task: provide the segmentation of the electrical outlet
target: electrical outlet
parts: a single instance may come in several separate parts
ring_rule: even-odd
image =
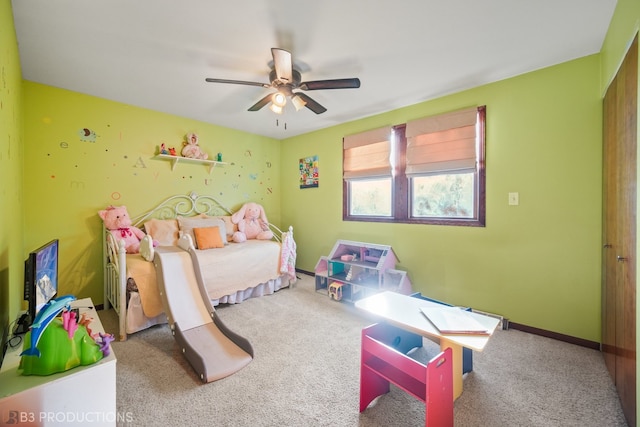
[[[516,206],[514,205],[519,205],[519,193],[517,192],[510,192],[508,195],[508,204],[511,205]]]

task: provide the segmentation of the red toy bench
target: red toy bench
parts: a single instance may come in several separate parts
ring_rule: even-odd
[[[426,403],[425,425],[436,427],[453,426],[453,401],[452,352],[450,348],[445,349],[425,365],[406,355],[409,350],[422,345],[422,337],[385,323],[378,323],[362,329],[361,352],[360,393],[360,412],[364,411],[375,398],[389,392],[391,383]]]

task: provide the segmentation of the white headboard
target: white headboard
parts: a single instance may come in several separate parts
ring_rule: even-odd
[[[132,218],[133,225],[141,228],[145,221],[151,218],[164,219],[173,219],[179,216],[192,216],[200,214],[205,214],[209,216],[220,216],[231,215],[233,212],[221,204],[218,200],[211,196],[207,195],[199,195],[194,192],[192,192],[187,195],[176,195],[168,198],[150,210],[142,214]]]

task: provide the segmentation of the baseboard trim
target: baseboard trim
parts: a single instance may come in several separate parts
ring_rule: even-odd
[[[311,276],[311,277],[315,277],[315,273],[300,269],[296,268],[296,272],[297,272]]]
[[[575,337],[530,326],[509,321],[509,329],[514,329],[533,334],[581,346],[600,351],[600,343]]]

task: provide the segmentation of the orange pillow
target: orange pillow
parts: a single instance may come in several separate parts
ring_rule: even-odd
[[[193,232],[195,236],[197,248],[200,249],[223,248],[225,246],[222,240],[218,226],[213,226],[211,227],[197,228],[193,228]]]

